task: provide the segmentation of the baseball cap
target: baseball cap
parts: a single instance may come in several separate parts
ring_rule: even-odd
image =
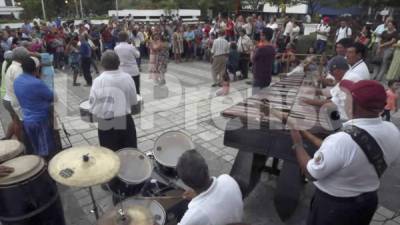
[[[349,66],[346,60],[343,56],[336,56],[332,58],[328,66],[329,73],[330,71],[331,73],[334,69],[338,69],[346,71],[349,69]]]
[[[342,80],[340,83],[340,87],[348,90],[351,94],[353,98],[353,101],[365,109],[370,110],[383,110],[386,104],[386,100],[387,96],[384,87],[379,82],[372,80],[362,80],[355,83],[355,82],[348,80]]]
[[[323,21],[328,23],[330,20],[330,18],[326,16],[323,18]]]

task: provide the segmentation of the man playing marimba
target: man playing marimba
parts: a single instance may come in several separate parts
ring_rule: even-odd
[[[378,203],[377,191],[380,185],[379,179],[389,165],[398,159],[400,155],[398,144],[400,133],[397,127],[393,123],[381,121],[380,115],[384,108],[386,100],[386,94],[384,88],[380,83],[375,81],[365,80],[354,83],[348,80],[341,81],[341,87],[347,89],[346,108],[353,119],[345,123],[343,131],[338,132],[327,137],[312,158],[308,155],[303,146],[303,142],[299,131],[291,130],[293,146],[299,165],[307,177],[312,180],[317,188],[311,203],[307,224],[312,225],[330,224],[351,225],[369,225]]]

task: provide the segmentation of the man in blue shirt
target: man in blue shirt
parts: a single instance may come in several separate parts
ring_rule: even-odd
[[[90,72],[91,60],[92,50],[85,36],[81,34],[80,39],[80,47],[81,63],[82,71],[87,84],[85,85],[87,86],[91,86],[92,84],[92,77]]]
[[[33,154],[42,156],[46,158],[51,157],[54,153],[55,146],[53,136],[53,131],[50,118],[51,118],[50,112],[53,101],[54,95],[53,93],[39,77],[40,71],[32,58],[25,58],[22,63],[23,74],[18,77],[14,82],[14,88],[15,94],[20,104],[24,118],[23,125],[29,142],[32,148]]]

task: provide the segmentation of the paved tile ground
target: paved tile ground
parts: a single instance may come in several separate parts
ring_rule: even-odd
[[[210,65],[202,62],[192,62],[180,64],[170,63],[167,75],[167,85],[163,87],[154,87],[146,72],[141,73],[141,90],[144,101],[144,109],[141,114],[134,116],[138,137],[138,148],[144,152],[151,151],[157,138],[164,132],[172,130],[179,130],[184,132],[192,138],[200,152],[206,158],[213,176],[229,172],[238,150],[223,146],[224,127],[227,121],[219,115],[222,110],[242,100],[250,95],[251,91],[248,85],[243,81],[232,83],[230,96],[224,97],[215,97],[216,88],[210,88],[211,81]],[[79,103],[86,99],[89,93],[89,89],[85,87],[73,87],[70,75],[58,70],[55,82],[55,88],[59,98],[57,109],[61,119],[67,130],[71,134],[70,139],[73,146],[88,145],[98,145],[97,130],[96,124],[85,123],[79,118]],[[273,195],[276,184],[276,177],[264,174],[260,182],[252,193],[245,201],[245,221],[253,225],[304,224],[311,195],[313,191],[312,183],[305,185],[297,211],[290,220],[283,224],[278,218],[273,203]],[[400,162],[386,173],[383,179],[380,194],[380,206],[371,224],[400,225],[400,197],[399,174]],[[92,213],[88,189],[72,188],[60,186],[66,218],[68,225],[89,225],[96,223]],[[98,187],[94,187],[95,196],[100,206],[101,211],[105,211],[111,207],[111,195]],[[0,138],[4,135],[3,130],[9,119],[1,105],[0,107],[1,116],[0,131]],[[395,123],[400,126],[400,113],[394,116]],[[83,78],[79,78],[81,83],[84,83]],[[147,71],[146,66],[143,71]]]

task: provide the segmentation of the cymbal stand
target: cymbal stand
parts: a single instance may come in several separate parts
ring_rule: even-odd
[[[89,189],[89,193],[92,201],[93,208],[92,212],[94,212],[96,220],[100,219],[99,218],[98,208],[94,197],[92,187],[87,188]]]
[[[94,212],[96,220],[100,219],[99,218],[98,208],[93,194],[93,190],[91,186],[89,188],[88,186],[90,196],[92,201],[93,206],[93,210],[92,211]],[[84,154],[82,158],[85,163],[88,163],[90,158],[89,155],[90,154],[86,154],[85,156]]]

